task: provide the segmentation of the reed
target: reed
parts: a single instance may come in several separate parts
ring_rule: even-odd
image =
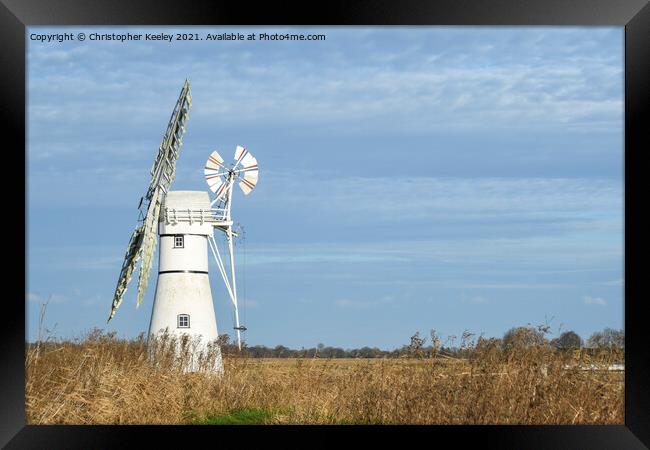
[[[623,360],[622,349],[607,349],[596,352],[584,350],[565,352],[543,345],[505,350],[487,340],[480,340],[468,349],[469,358],[459,359],[438,357],[387,359],[266,359],[224,356],[225,373],[220,376],[182,371],[186,353],[177,351],[174,341],[169,337],[148,346],[143,337],[127,340],[96,330],[79,340],[51,341],[28,345],[26,355],[26,411],[28,424],[150,424],[231,423],[218,417],[263,417],[263,423],[324,424],[624,424],[624,386],[622,373],[603,370],[584,370],[585,364],[606,365]],[[152,351],[156,364],[151,364]]]

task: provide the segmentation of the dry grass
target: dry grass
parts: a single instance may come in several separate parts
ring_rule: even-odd
[[[434,424],[623,424],[623,373],[566,369],[565,364],[586,363],[608,364],[623,359],[621,350],[608,350],[590,356],[584,351],[561,353],[549,347],[519,349],[508,352],[488,343],[475,347],[471,359],[263,359],[224,357],[225,373],[222,377],[199,373],[184,373],[179,368],[179,357],[165,345],[156,347],[158,365],[148,363],[146,344],[142,339],[130,341],[95,332],[82,341],[55,342],[26,348],[26,399],[27,421],[31,424],[167,424],[209,422],[211,417],[244,411],[258,411],[267,423]]]

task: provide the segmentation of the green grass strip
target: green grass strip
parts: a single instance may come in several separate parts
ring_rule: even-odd
[[[250,425],[265,424],[268,419],[272,418],[274,414],[268,411],[253,409],[246,409],[244,410],[235,411],[228,414],[215,416],[208,416],[198,422],[199,424],[212,425]]]

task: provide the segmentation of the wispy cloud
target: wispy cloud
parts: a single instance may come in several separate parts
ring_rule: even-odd
[[[451,287],[475,289],[484,289],[507,290],[517,289],[521,290],[546,289],[554,289],[570,287],[570,284],[552,283],[551,282],[547,283],[471,283],[459,281],[454,282],[449,282],[443,283],[444,286]]]
[[[343,299],[338,299],[334,301],[335,305],[342,308],[365,309],[372,307],[374,305],[372,302],[361,300],[351,299],[345,298]]]
[[[29,94],[30,134],[37,142],[52,143],[33,149],[34,157],[73,151],[87,154],[103,143],[110,142],[101,152],[123,155],[126,147],[146,129],[157,129],[166,121],[181,80],[190,74],[196,101],[190,126],[206,130],[219,123],[221,127],[250,127],[251,122],[299,133],[306,126],[312,134],[335,131],[340,135],[435,133],[445,130],[479,130],[552,129],[601,130],[605,127],[622,128],[622,33],[619,48],[612,41],[616,30],[543,30],[490,30],[465,29],[462,33],[448,30],[403,29],[398,31],[376,30],[368,32],[328,29],[329,40],[319,44],[283,46],[252,44],[231,45],[214,52],[214,44],[198,43],[191,48],[143,43],[116,46],[110,43],[95,43],[91,52],[88,45],[53,48],[29,43]],[[84,140],[90,130],[102,136],[86,149],[58,144]],[[169,64],[170,59],[184,64]]]
[[[624,279],[620,278],[622,279],[618,279],[606,281],[601,283],[602,285],[607,286],[624,286]]]
[[[589,305],[591,305],[606,306],[607,304],[606,300],[600,297],[584,296],[583,299],[584,304]]]
[[[385,295],[371,300],[369,299],[349,298],[345,298],[335,299],[334,304],[338,307],[342,308],[357,309],[366,309],[393,304],[398,300],[393,296],[389,295]]]
[[[117,246],[95,245],[70,245],[66,246],[31,246],[28,250],[28,265],[30,270],[47,268],[58,271],[72,271],[76,272],[93,271],[113,270],[117,276],[123,260],[126,247]]]
[[[240,307],[245,305],[246,308],[258,308],[260,305],[259,301],[258,301],[254,299],[246,298],[248,299],[239,299],[239,303]]]
[[[619,180],[603,179],[554,178],[481,178],[437,177],[359,177],[351,176],[326,178],[317,174],[285,174],[276,172],[265,174],[265,190],[258,195],[260,202],[273,202],[279,204],[290,204],[299,211],[325,211],[356,218],[367,217],[373,220],[396,220],[400,222],[422,219],[447,219],[451,217],[469,220],[496,218],[503,220],[527,219],[532,221],[559,218],[564,221],[578,223],[585,227],[622,226],[621,214],[623,203],[622,184]],[[615,223],[608,223],[608,213],[617,213]]]
[[[109,303],[108,299],[106,299],[104,295],[99,294],[95,294],[95,295],[81,299],[80,300],[80,301],[83,306],[90,307],[98,305],[108,305]]]
[[[28,292],[26,295],[26,300],[33,303],[38,304],[46,304],[44,303],[53,304],[59,304],[68,302],[68,297],[60,294],[49,294],[45,296],[39,293],[33,292]]]
[[[324,262],[355,263],[390,262],[401,268],[401,263],[434,263],[448,267],[463,266],[467,270],[480,266],[494,271],[503,265],[509,265],[514,269],[522,270],[537,267],[543,274],[551,270],[556,273],[573,273],[578,269],[589,270],[605,262],[619,261],[622,256],[622,248],[614,244],[607,246],[595,239],[586,239],[569,242],[563,235],[559,237],[490,238],[458,239],[402,240],[359,242],[300,244],[291,243],[272,245],[249,245],[246,263],[253,265],[283,262],[292,263]],[[493,283],[481,283],[473,287],[516,288],[529,288],[538,287],[539,283]],[[555,287],[562,286],[556,282]]]
[[[370,249],[363,251],[355,250],[350,248],[346,251],[337,245],[331,246],[327,245],[315,246],[289,245],[282,248],[272,247],[259,248],[258,250],[250,251],[247,257],[246,263],[252,265],[259,265],[285,263],[292,264],[321,263],[367,263],[390,262],[405,262],[410,260],[404,256],[396,255],[389,252],[384,253]]]

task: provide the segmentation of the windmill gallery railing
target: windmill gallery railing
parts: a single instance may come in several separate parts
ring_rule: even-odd
[[[225,222],[229,221],[227,209],[223,208],[199,209],[187,209],[163,208],[161,220],[162,222],[174,224],[179,222],[200,223],[216,223]]]

